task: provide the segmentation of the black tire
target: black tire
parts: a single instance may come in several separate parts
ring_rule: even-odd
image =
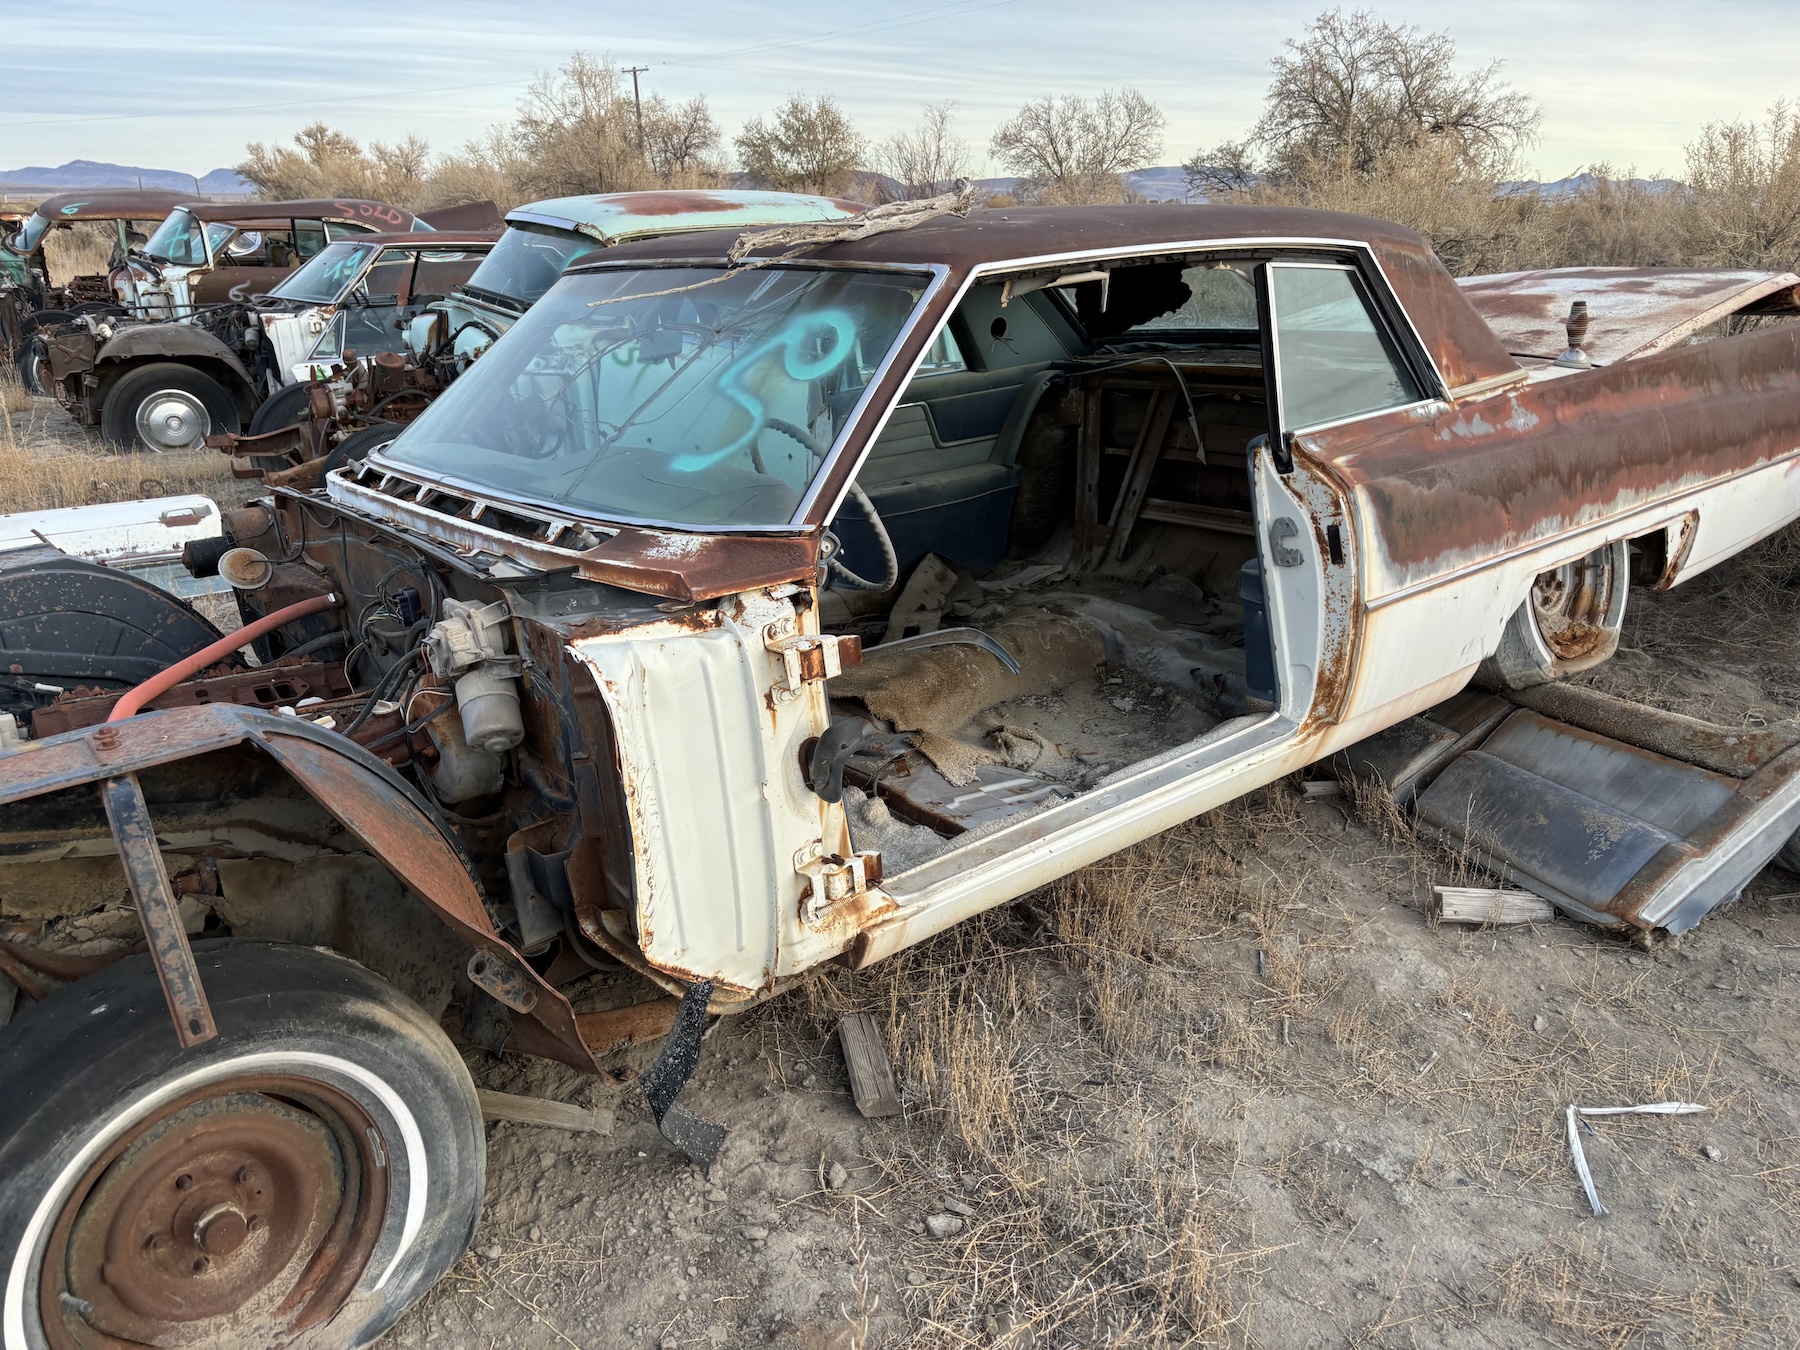
[[[15,357],[15,364],[20,382],[29,393],[42,396],[50,393],[50,373],[44,341],[41,335],[33,333],[21,337]]]
[[[103,438],[115,448],[161,451],[198,447],[204,436],[238,429],[237,409],[229,393],[215,380],[193,367],[174,362],[155,362],[129,370],[115,381],[104,398],[101,420]]]
[[[321,473],[329,473],[349,463],[360,461],[373,451],[392,442],[403,428],[397,424],[379,420],[347,436],[327,453]]]
[[[306,416],[309,405],[309,384],[302,383],[284,386],[268,397],[257,409],[250,423],[248,434],[254,436],[297,425]]]
[[[472,1081],[445,1034],[420,1008],[360,964],[318,949],[258,942],[212,941],[194,949],[220,1035],[188,1051],[180,1049],[149,957],[127,958],[23,1011],[0,1039],[0,1343],[8,1350],[42,1350],[49,1316],[62,1344],[96,1344],[96,1324],[134,1342],[319,1347],[336,1350],[370,1344],[455,1263],[472,1239],[484,1188],[485,1138]],[[295,1311],[277,1318],[270,1310],[302,1283],[308,1288]]]
[[[20,330],[22,334],[31,334],[41,328],[70,321],[74,317],[72,311],[57,309],[45,309],[31,312],[21,322]]]

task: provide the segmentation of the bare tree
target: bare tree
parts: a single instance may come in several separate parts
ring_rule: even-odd
[[[292,147],[254,142],[246,146],[246,159],[235,169],[268,199],[344,196],[370,198],[408,207],[432,204],[429,145],[415,134],[394,145],[373,141],[367,151],[350,135],[317,121],[294,135]]]
[[[628,80],[607,56],[596,59],[577,51],[558,71],[539,73],[521,102],[511,134],[525,168],[524,187],[528,195],[542,197],[631,190],[651,186],[655,180],[638,145],[636,111]]]
[[[1209,151],[1197,151],[1182,166],[1185,184],[1189,200],[1215,201],[1248,191],[1258,180],[1247,143],[1226,141]]]
[[[804,94],[794,94],[766,120],[758,118],[748,121],[734,143],[745,172],[757,185],[778,189],[834,194],[845,191],[864,152],[864,142],[838,104],[826,95],[809,100]]]
[[[645,103],[643,112],[644,152],[652,170],[666,185],[693,186],[722,177],[725,168],[719,159],[721,134],[704,96],[698,96],[677,105],[657,95]]]
[[[1468,173],[1496,178],[1535,137],[1542,113],[1529,97],[1502,82],[1500,61],[1467,73],[1457,71],[1455,42],[1449,35],[1389,24],[1368,11],[1332,9],[1319,15],[1299,41],[1290,40],[1271,64],[1273,79],[1250,141],[1265,152],[1276,174],[1301,178],[1321,171],[1369,173],[1429,140],[1452,146]]]
[[[970,147],[952,131],[956,102],[946,101],[925,104],[920,121],[913,131],[895,134],[874,148],[871,167],[898,183],[901,198],[909,200],[932,196],[970,173]]]
[[[1090,100],[1076,96],[1047,97],[1028,104],[992,134],[989,153],[1012,172],[1030,181],[1042,199],[1064,203],[1120,200],[1120,175],[1153,161],[1161,152],[1165,116],[1157,106],[1134,88],[1106,90]]]
[[[1800,114],[1783,100],[1770,107],[1765,122],[1710,123],[1687,149],[1688,194],[1691,207],[1689,254],[1706,265],[1793,268],[1800,259]]]

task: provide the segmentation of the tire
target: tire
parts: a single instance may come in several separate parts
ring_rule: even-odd
[[[173,362],[154,362],[128,371],[115,381],[104,398],[101,420],[103,438],[114,447],[160,452],[200,447],[206,435],[238,428],[238,415],[232,398],[217,381],[190,366]]]
[[[254,436],[296,425],[307,415],[309,404],[309,384],[286,385],[269,396],[257,409],[250,423],[248,434]]]
[[[370,1344],[456,1262],[473,1236],[485,1182],[484,1131],[470,1075],[439,1026],[374,973],[336,954],[306,947],[229,940],[197,943],[194,951],[220,1035],[192,1050],[180,1050],[149,956],[131,957],[56,992],[0,1032],[0,1335],[3,1350],[57,1350],[100,1343],[219,1344],[342,1349]]]
[[[321,473],[329,473],[349,463],[362,460],[370,453],[392,442],[402,429],[398,424],[378,420],[347,436],[327,453]]]
[[[50,373],[44,341],[41,335],[34,333],[21,337],[14,362],[20,382],[27,391],[35,395],[44,396],[49,394]]]

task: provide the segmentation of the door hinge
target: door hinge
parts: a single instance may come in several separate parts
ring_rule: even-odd
[[[770,624],[765,630],[765,647],[782,661],[785,684],[777,684],[777,690],[796,694],[807,684],[836,677],[846,668],[860,664],[862,657],[861,637],[854,635],[813,635],[799,634],[793,621],[789,619]]]
[[[830,906],[866,893],[870,882],[879,880],[881,874],[880,855],[874,852],[853,854],[848,857],[825,853],[822,841],[814,841],[795,854],[795,871],[809,880],[810,886],[802,898],[802,918],[808,922],[817,922]]]

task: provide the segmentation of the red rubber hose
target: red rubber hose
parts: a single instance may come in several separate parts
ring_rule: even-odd
[[[147,703],[185,679],[233,652],[246,643],[292,621],[335,606],[339,601],[335,595],[327,594],[293,604],[260,618],[196,652],[129,690],[121,697],[108,717],[109,723],[132,717]]]

